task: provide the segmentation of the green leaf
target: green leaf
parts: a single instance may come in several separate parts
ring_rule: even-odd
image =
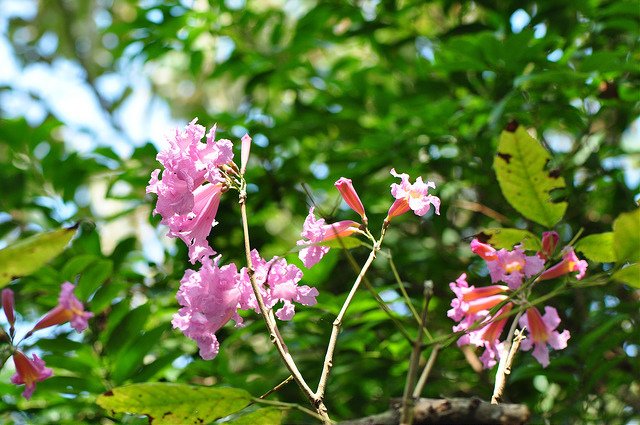
[[[548,228],[552,228],[563,216],[567,207],[567,202],[553,202],[550,194],[552,190],[565,188],[565,180],[560,176],[555,176],[545,168],[551,156],[538,141],[531,137],[523,127],[519,126],[514,132],[503,131],[500,137],[498,151],[493,164],[502,193],[508,202],[525,217]]]
[[[630,286],[640,289],[640,263],[637,263],[627,266],[613,274],[613,278],[622,282]]]
[[[518,244],[522,244],[525,250],[537,251],[541,249],[541,244],[540,239],[530,232],[526,230],[509,228],[490,228],[484,230],[479,236],[483,235],[487,238],[487,242],[496,248],[501,249],[511,249]]]
[[[280,424],[282,421],[283,412],[280,408],[268,407],[253,411],[249,413],[241,415],[230,421],[226,422],[227,424],[240,425],[273,425]]]
[[[616,254],[614,250],[614,232],[606,232],[604,233],[589,235],[579,240],[575,246],[575,250],[579,251],[585,255],[590,260],[604,263],[605,262],[616,262]]]
[[[620,214],[613,223],[614,241],[614,248],[616,255],[617,261],[628,261],[633,262],[640,261],[640,208],[634,211]]]
[[[41,233],[19,241],[0,251],[0,288],[11,282],[11,280],[31,274],[63,251],[76,232],[76,227],[59,229],[51,232]]]
[[[198,424],[207,423],[236,412],[247,406],[251,400],[250,394],[242,389],[201,387],[183,384],[163,383],[140,383],[116,388],[99,396],[96,403],[103,408],[115,412],[148,415],[153,425],[190,424]]]
[[[113,264],[111,260],[100,259],[93,263],[83,271],[77,285],[76,292],[79,299],[85,300],[110,277],[113,270]]]
[[[322,246],[326,246],[332,248],[340,248],[351,249],[365,245],[362,241],[355,237],[345,237],[341,238],[337,238],[326,241],[318,244]]]

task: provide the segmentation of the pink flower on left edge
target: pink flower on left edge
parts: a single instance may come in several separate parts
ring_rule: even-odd
[[[25,389],[22,394],[27,400],[30,399],[36,387],[36,383],[48,378],[52,376],[53,373],[51,369],[45,367],[45,362],[35,354],[32,355],[32,359],[30,359],[20,351],[16,350],[13,354],[13,358],[16,370],[16,374],[11,377],[11,383],[18,385],[25,384]]]
[[[8,288],[3,289],[1,294],[2,296],[2,305],[5,315],[10,326],[13,329],[15,323],[14,300],[14,294],[12,290]]]
[[[563,349],[567,347],[567,342],[570,337],[569,331],[565,330],[561,333],[556,330],[561,321],[555,308],[547,306],[542,317],[536,307],[527,308],[526,314],[520,318],[519,323],[520,327],[526,327],[529,333],[529,337],[522,341],[520,348],[524,351],[528,351],[533,347],[533,355],[543,367],[547,367],[549,363],[549,352],[548,345],[557,350]]]
[[[314,212],[314,207],[311,207],[308,215],[304,223],[301,235],[304,239],[297,241],[297,246],[304,246],[299,253],[299,257],[302,261],[305,267],[309,268],[318,263],[322,258],[331,248],[317,244],[340,237],[347,237],[358,231],[360,226],[356,221],[346,220],[330,224],[325,224],[325,219],[316,219]]]
[[[391,193],[396,199],[390,208],[385,222],[389,222],[392,218],[413,210],[416,215],[421,216],[425,215],[429,210],[431,205],[435,207],[435,211],[439,216],[440,200],[438,197],[429,194],[427,190],[435,188],[435,183],[429,181],[423,182],[422,177],[418,177],[413,185],[409,181],[409,174],[397,174],[394,168],[390,172],[393,176],[401,179],[400,184],[394,183],[391,186]]]
[[[69,282],[64,282],[61,287],[61,291],[59,296],[58,305],[48,312],[34,327],[30,332],[31,333],[37,330],[64,323],[71,322],[71,326],[79,333],[85,330],[88,325],[88,319],[93,317],[93,313],[84,310],[84,306],[73,293],[75,286]]]

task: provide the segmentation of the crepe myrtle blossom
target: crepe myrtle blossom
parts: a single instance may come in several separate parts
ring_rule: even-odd
[[[567,342],[570,337],[569,331],[565,330],[561,332],[555,331],[561,321],[555,308],[546,306],[544,316],[541,316],[537,308],[533,307],[527,309],[526,314],[521,317],[519,321],[519,325],[528,329],[529,333],[529,337],[523,340],[520,347],[524,351],[528,351],[533,347],[533,355],[540,364],[546,368],[549,363],[549,346],[556,350],[567,348]]]
[[[551,279],[573,272],[577,272],[576,277],[577,280],[581,280],[585,275],[588,265],[587,261],[579,259],[571,246],[564,249],[562,261],[557,264],[544,271],[540,277],[540,280],[546,280]]]
[[[390,173],[394,176],[401,179],[400,184],[394,183],[391,186],[391,193],[396,199],[389,209],[385,222],[389,222],[392,218],[413,210],[416,215],[421,216],[425,215],[429,210],[431,205],[435,207],[435,211],[439,216],[440,200],[438,197],[427,194],[430,188],[435,188],[435,184],[431,181],[423,182],[422,177],[418,177],[413,185],[409,181],[409,175],[404,173],[400,174],[396,173],[395,169],[391,169]]]
[[[204,257],[199,271],[187,270],[182,278],[176,297],[182,307],[173,317],[172,323],[173,327],[179,329],[188,337],[196,341],[198,345],[200,356],[206,360],[214,358],[219,350],[219,343],[216,337],[215,333],[230,320],[234,319],[237,327],[243,323],[237,312],[242,294],[240,276],[234,263],[220,267],[218,265],[220,256],[213,260],[208,257]]]
[[[61,291],[58,300],[58,305],[48,312],[34,327],[29,334],[37,330],[64,323],[69,321],[74,329],[79,333],[85,330],[88,325],[88,319],[93,317],[93,313],[84,310],[84,306],[73,293],[75,286],[69,282],[64,282],[61,286]]]
[[[16,372],[11,378],[11,383],[18,385],[25,385],[25,389],[22,394],[26,399],[30,399],[36,387],[36,383],[48,378],[52,376],[53,373],[51,369],[45,367],[45,362],[35,354],[32,355],[32,359],[30,359],[20,351],[16,350],[13,354],[13,358],[15,366]]]
[[[357,213],[361,216],[363,223],[367,224],[367,219],[364,207],[358,195],[353,186],[352,180],[344,177],[342,177],[335,182],[335,186],[340,193],[342,197],[349,207],[353,209]]]
[[[294,265],[287,263],[285,259],[277,257],[267,261],[261,257],[258,251],[254,249],[250,253],[255,279],[266,307],[270,309],[282,302],[282,307],[275,312],[276,317],[284,321],[291,320],[296,312],[293,301],[309,307],[317,303],[316,298],[319,293],[317,289],[306,285],[297,285],[303,275],[302,271]],[[252,309],[260,314],[260,309],[254,294],[247,269],[243,268],[240,272],[242,284],[242,294],[239,306],[243,309]]]
[[[347,237],[359,231],[360,224],[351,220],[345,220],[330,224],[326,224],[324,219],[316,219],[314,212],[314,207],[311,207],[308,215],[304,223],[301,235],[304,239],[296,241],[298,246],[305,246],[299,252],[299,257],[302,261],[305,267],[309,268],[318,263],[321,259],[331,248],[319,245],[318,244],[340,237]]]
[[[225,190],[226,179],[221,170],[224,165],[231,164],[233,159],[232,144],[228,139],[215,140],[216,126],[212,128],[207,135],[205,143],[200,142],[205,135],[205,128],[194,119],[183,131],[177,130],[167,138],[168,145],[158,153],[157,159],[163,166],[164,170],[157,169],[153,171],[146,192],[158,195],[154,214],[160,214],[162,218],[161,223],[169,227],[168,236],[180,238],[189,246],[190,261],[194,263],[209,255],[214,255],[215,251],[208,245],[206,238],[215,224],[215,218],[221,195]],[[246,146],[248,135],[243,140],[243,152]]]

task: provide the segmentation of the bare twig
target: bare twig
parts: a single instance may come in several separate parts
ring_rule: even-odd
[[[524,332],[524,328],[520,331],[517,330],[518,322],[523,312],[521,311],[515,317],[506,340],[503,346],[498,368],[496,375],[494,389],[491,401],[492,404],[497,404],[501,401],[505,386],[507,377],[511,372],[511,368],[516,354],[519,348],[521,341],[525,339]]]
[[[423,390],[434,364],[441,347],[437,343],[433,348],[425,366],[416,385],[412,394],[413,398],[419,398]]]
[[[247,271],[254,294],[264,321],[269,331],[271,340],[294,379],[305,395],[321,417],[324,423],[331,423],[325,406],[321,398],[316,397],[314,393],[304,379],[287,348],[283,340],[277,327],[277,324],[273,317],[271,310],[266,307],[259,288],[254,276],[254,271],[251,258],[251,249],[249,237],[248,223],[246,207],[246,193],[243,186],[240,192],[239,199],[244,237],[244,241],[247,264]]]
[[[454,205],[462,209],[468,210],[480,213],[488,217],[492,218],[501,223],[506,224],[510,223],[510,221],[507,217],[484,205],[479,203],[465,200],[458,200],[454,202]]]
[[[293,376],[289,375],[285,380],[280,383],[270,390],[265,393],[258,398],[263,399],[264,399],[270,395],[278,391],[293,380]]]
[[[380,244],[378,241],[374,246],[367,260],[363,266],[352,287],[338,315],[334,321],[326,353],[322,371],[317,390],[315,395],[319,400],[323,400],[328,376],[333,365],[333,356],[335,349],[338,335],[346,312],[365,274],[375,259],[377,251],[380,249]]]
[[[417,375],[419,363],[423,346],[422,341],[424,325],[425,324],[428,310],[429,302],[433,293],[433,283],[429,281],[424,283],[424,301],[419,323],[417,336],[414,342],[410,360],[409,368],[405,385],[402,401],[401,415],[400,424],[411,424],[413,413],[413,399],[412,395]]]

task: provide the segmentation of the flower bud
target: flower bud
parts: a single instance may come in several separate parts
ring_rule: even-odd
[[[538,254],[545,259],[547,259],[553,256],[559,240],[559,236],[557,232],[553,231],[544,232],[542,236],[542,249]]]
[[[364,207],[359,197],[352,184],[352,180],[344,177],[342,177],[335,182],[335,186],[338,190],[346,203],[356,212],[361,216],[364,223],[366,224],[367,220]]]

